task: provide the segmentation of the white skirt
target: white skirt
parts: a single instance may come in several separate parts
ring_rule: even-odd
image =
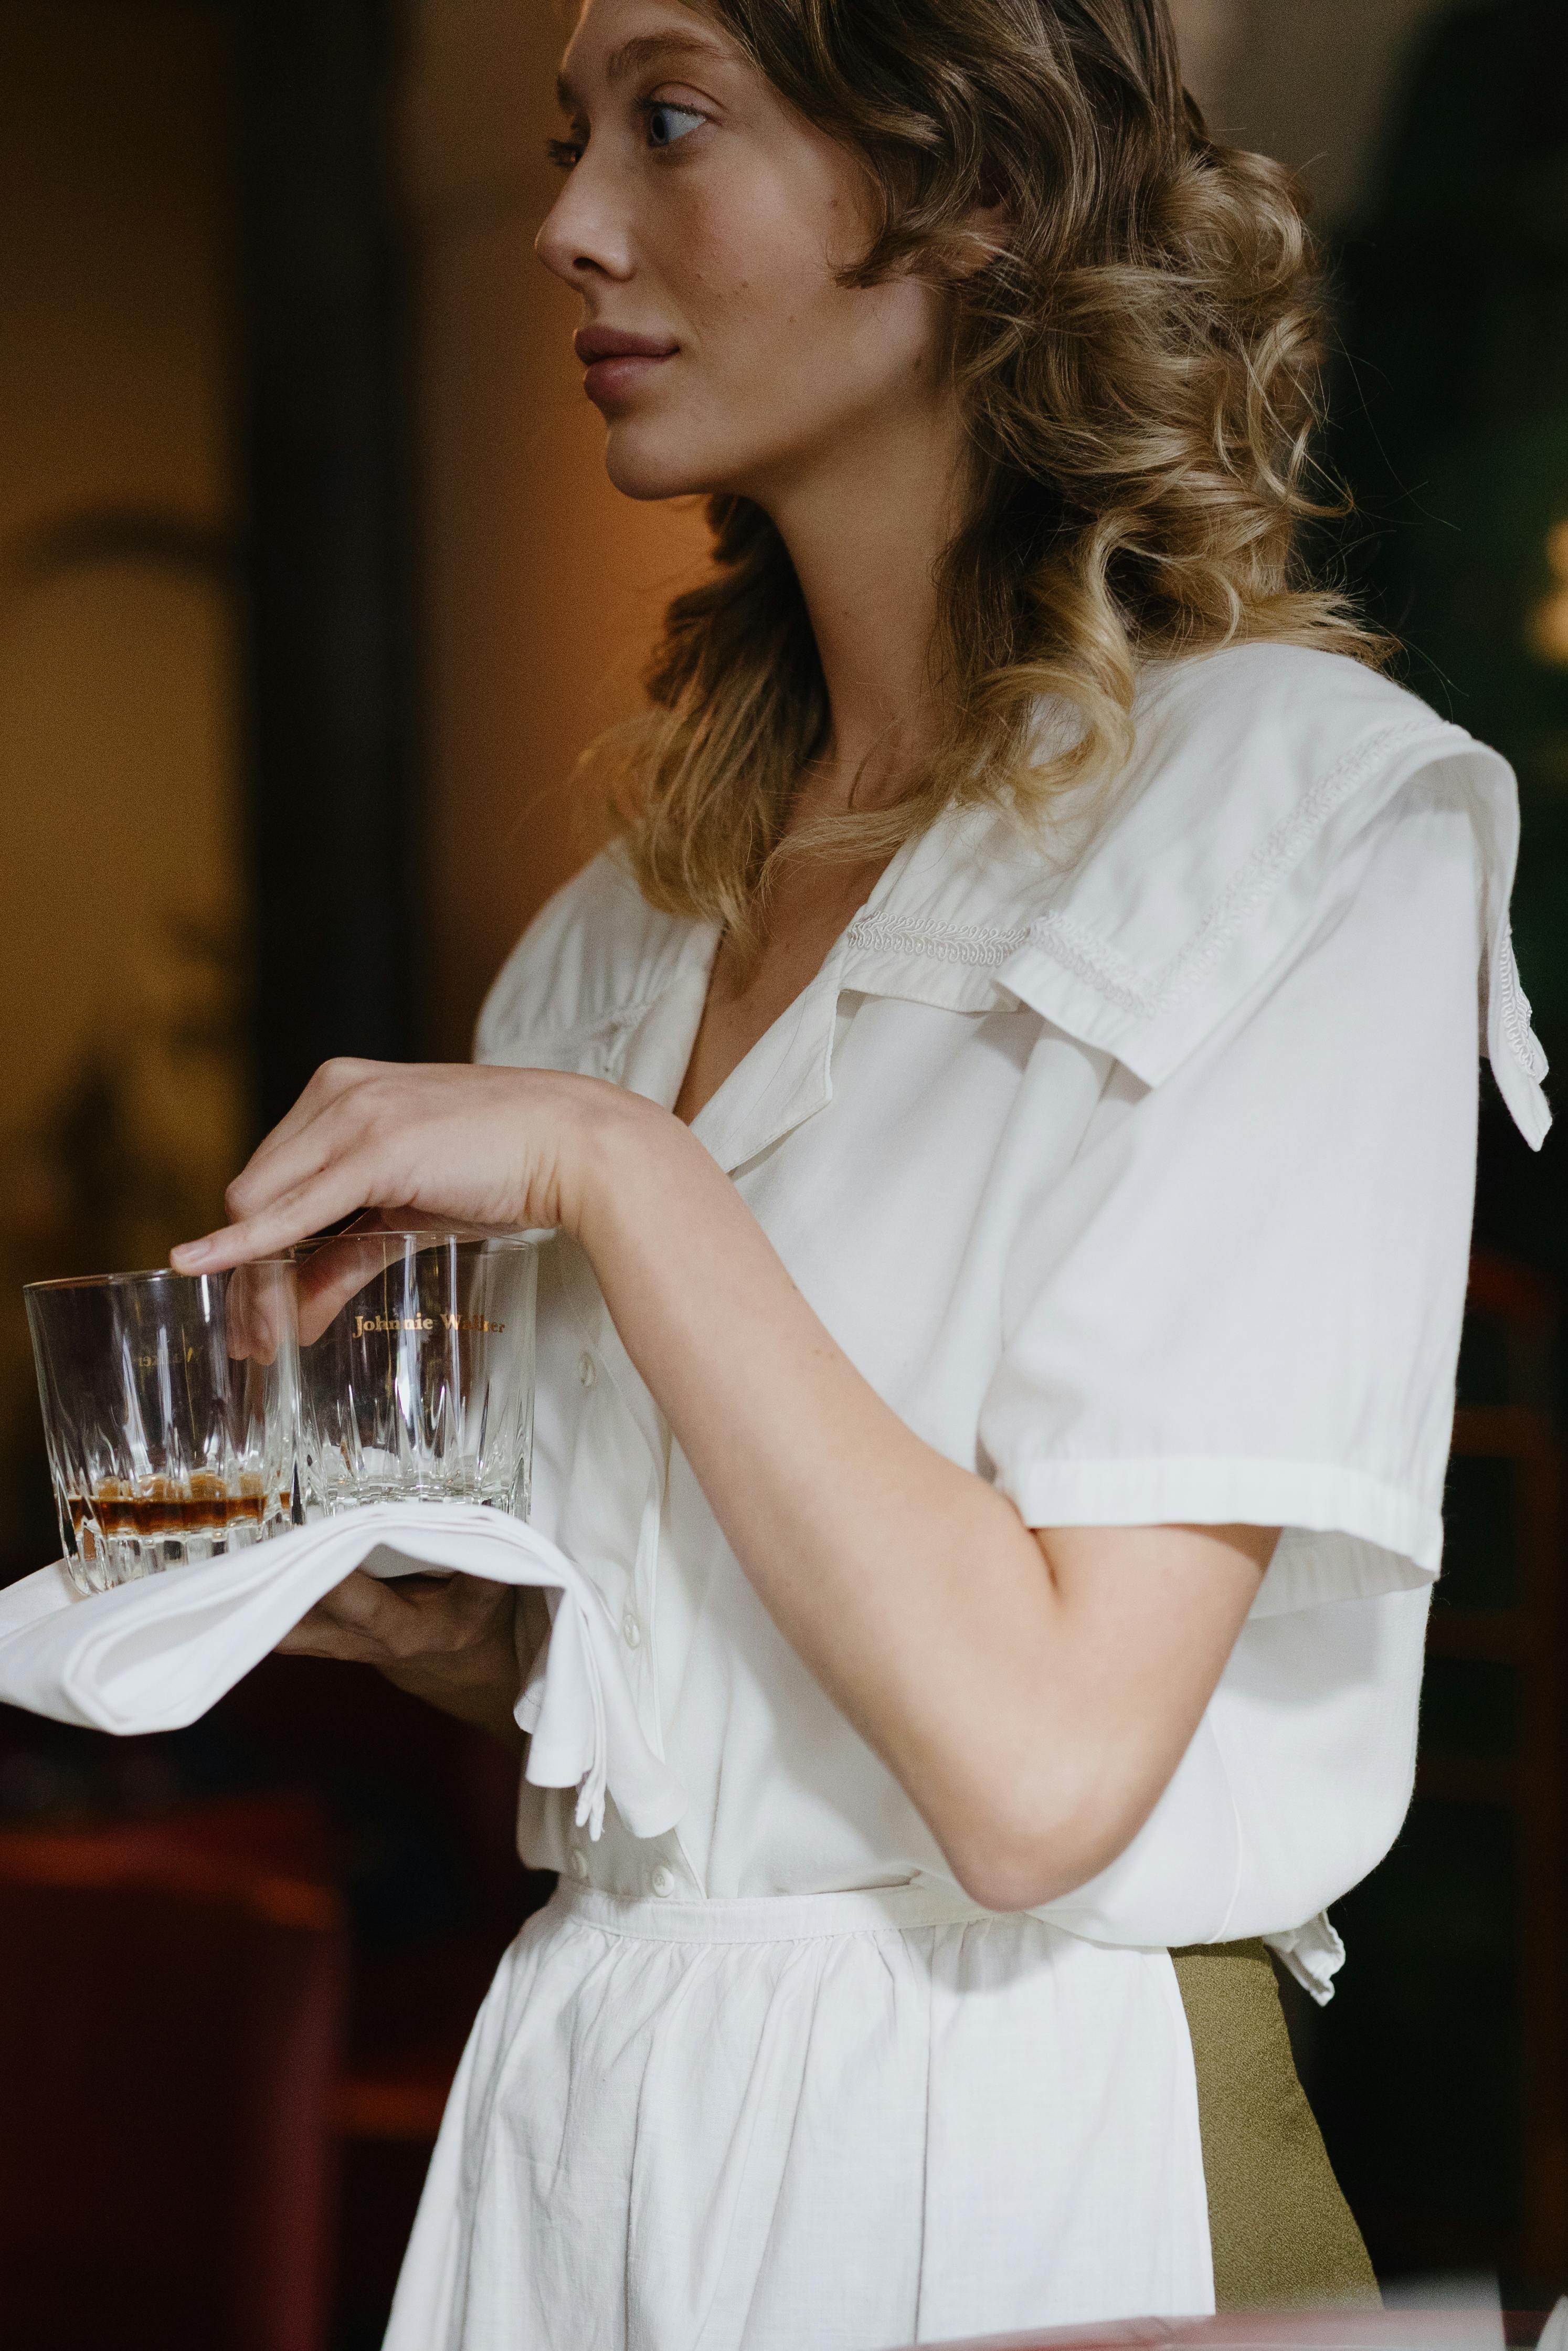
[[[565,1882],[507,1953],[476,2022],[450,2098],[400,2281],[385,2351],[850,2351],[1134,2315],[1207,2314],[1215,2306],[1191,2043],[1168,1954],[1092,1945],[1031,1917],[984,1915],[936,1885],[737,1902],[627,1901]]]

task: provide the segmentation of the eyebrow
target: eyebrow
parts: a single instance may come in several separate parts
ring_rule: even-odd
[[[612,54],[606,68],[606,79],[612,87],[656,59],[668,57],[697,57],[715,62],[726,62],[726,54],[717,44],[698,35],[665,31],[637,36],[628,39]],[[570,115],[582,110],[582,99],[564,72],[557,78],[556,94],[562,111]]]

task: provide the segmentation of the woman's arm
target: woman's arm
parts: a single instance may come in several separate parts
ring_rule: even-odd
[[[1245,1527],[1027,1530],[1009,1499],[922,1442],[875,1394],[806,1304],[733,1186],[686,1129],[632,1113],[612,1144],[578,1230],[624,1344],[664,1413],[744,1569],[781,1631],[911,1796],[967,1891],[988,1908],[1031,1907],[1083,1883],[1122,1851],[1148,1814],[1189,1743],[1253,1600],[1279,1532]]]
[[[667,1417],[745,1571],[786,1637],[907,1791],[967,1892],[987,1907],[1031,1907],[1083,1883],[1124,1849],[1155,1802],[1192,1737],[1255,1594],[1277,1533],[1250,1528],[1026,1529],[1007,1499],[923,1443],[874,1393],[808,1307],[732,1185],[680,1122],[641,1098],[593,1081],[531,1071],[329,1064],[230,1190],[234,1227],[175,1254],[182,1269],[200,1271],[271,1251],[361,1207],[402,1207],[502,1229],[560,1224],[588,1252],[623,1343]],[[483,1668],[460,1646],[444,1661],[440,1643],[374,1661],[460,1713],[484,1685],[484,1719],[496,1714],[501,1656],[491,1631]],[[381,1629],[350,1625],[359,1654],[410,1627],[377,1601]]]

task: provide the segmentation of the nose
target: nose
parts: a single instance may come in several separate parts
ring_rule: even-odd
[[[632,276],[632,246],[628,227],[605,169],[593,169],[590,152],[574,166],[535,240],[535,252],[547,267],[572,287],[581,289],[592,279],[605,277],[621,282]]]

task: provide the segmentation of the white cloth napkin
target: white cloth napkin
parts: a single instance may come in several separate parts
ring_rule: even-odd
[[[278,1643],[317,1601],[361,1565],[386,1577],[434,1568],[544,1589],[550,1595],[551,1632],[516,1709],[518,1723],[531,1736],[525,1776],[536,1785],[577,1789],[577,1822],[600,1836],[607,1790],[632,1834],[653,1838],[671,1827],[685,1807],[683,1788],[645,1736],[623,1667],[618,1633],[602,1599],[580,1568],[549,1540],[508,1514],[470,1504],[382,1504],[350,1510],[206,1563],[183,1566],[85,1598],[76,1593],[59,1562],[0,1593],[0,1702],[120,1735],[174,1729],[200,1717]]]

